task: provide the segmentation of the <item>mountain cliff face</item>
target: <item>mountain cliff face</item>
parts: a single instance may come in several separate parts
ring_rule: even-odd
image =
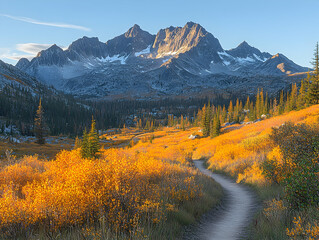
[[[307,69],[297,65],[281,54],[273,55],[259,50],[251,46],[245,41],[234,49],[224,50],[217,38],[207,31],[200,25],[189,21],[184,27],[171,27],[159,30],[157,34],[153,35],[143,30],[136,24],[125,33],[104,43],[95,38],[84,37],[75,41],[65,51],[55,45],[41,52],[30,61],[22,59],[17,63],[16,67],[47,84],[79,97],[94,98],[130,97],[141,98],[147,98],[177,95],[188,95],[199,94],[203,91],[213,90],[242,91],[248,91],[243,83],[251,84],[252,90],[262,87],[271,91],[276,91],[283,87],[289,82],[287,78],[289,74],[308,71]],[[268,86],[270,79],[277,86]]]
[[[270,58],[271,56],[272,55],[266,52],[262,52],[256,48],[255,48],[251,46],[245,41],[244,41],[235,48],[233,49],[228,50],[227,53],[236,58],[240,58],[245,59],[250,58],[255,60],[264,61]]]
[[[136,24],[125,33],[113,39],[106,42],[106,46],[109,56],[113,56],[116,55],[121,56],[125,56],[129,55],[133,53],[139,52],[145,49],[150,48],[155,38],[155,36],[143,30]]]
[[[271,73],[273,75],[291,74],[301,72],[305,72],[309,71],[309,68],[302,67],[296,64],[283,55],[278,53],[268,59],[258,67],[257,71],[261,74],[267,74]]]
[[[201,26],[192,22],[188,22],[183,28],[179,27],[170,27],[166,29],[161,29],[157,34],[154,42],[152,48],[155,53],[156,58],[159,58],[163,56],[175,55],[180,53],[184,53],[189,51],[194,48],[204,48],[208,51],[221,51],[223,50],[218,40],[213,35],[209,33]]]
[[[28,91],[33,95],[40,93],[52,93],[57,91],[44,85],[39,82],[33,77],[20,70],[16,67],[6,63],[0,60],[0,91],[7,86],[9,86],[9,89],[19,89],[19,91],[27,90]],[[17,96],[13,96],[13,98],[15,97]],[[27,63],[26,60],[25,63]]]
[[[73,42],[68,48],[65,52],[65,55],[72,61],[78,61],[91,57],[102,58],[106,57],[107,51],[107,49],[104,43],[100,42],[98,38],[96,37],[91,38],[85,37],[83,37]]]

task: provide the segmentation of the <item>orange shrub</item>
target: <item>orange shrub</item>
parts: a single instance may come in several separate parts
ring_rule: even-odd
[[[269,136],[272,130],[272,127],[278,127],[286,122],[314,124],[318,124],[319,105],[315,105],[299,111],[293,111],[287,114],[272,118],[252,124],[247,125],[243,125],[235,130],[229,131],[226,129],[223,130],[224,134],[212,139],[208,138],[200,139],[196,148],[193,154],[193,158],[197,159],[204,158],[208,159],[209,167],[213,169],[226,171],[236,178],[238,182],[245,182],[261,184],[268,183],[262,174],[261,165],[267,157],[281,164],[282,158],[280,152],[276,146],[272,146]]]
[[[55,230],[63,227],[95,222],[104,219],[108,227],[114,231],[129,234],[134,231],[140,223],[148,222],[152,224],[156,224],[165,219],[168,209],[174,209],[184,202],[197,198],[201,196],[201,189],[194,176],[199,173],[188,166],[189,148],[176,146],[165,148],[160,144],[156,147],[149,143],[141,143],[132,148],[103,150],[99,160],[81,159],[80,149],[69,151],[61,151],[54,161],[43,162],[34,157],[25,157],[18,163],[0,170],[0,228],[14,227],[18,225],[22,228],[43,225],[48,229]],[[168,160],[170,158],[174,159],[175,164]],[[146,149],[154,149],[151,151],[143,151]]]

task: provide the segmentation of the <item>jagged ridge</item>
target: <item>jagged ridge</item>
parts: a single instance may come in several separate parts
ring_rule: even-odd
[[[275,57],[266,52],[262,52],[256,48],[251,46],[245,41],[234,49],[224,50],[218,40],[200,25],[189,21],[184,27],[171,27],[159,30],[157,34],[153,35],[143,30],[136,24],[125,33],[104,43],[97,38],[84,37],[75,41],[64,51],[55,44],[46,50],[42,51],[30,61],[22,59],[15,65],[20,69],[49,85],[53,85],[66,92],[81,96],[102,97],[129,93],[138,96],[153,94],[175,95],[187,93],[194,91],[200,91],[204,88],[220,89],[224,87],[221,82],[230,82],[245,78],[260,78],[264,76],[284,77],[289,74],[306,71],[306,68],[301,67],[282,55]],[[237,87],[235,83],[234,86],[228,86],[230,90]]]

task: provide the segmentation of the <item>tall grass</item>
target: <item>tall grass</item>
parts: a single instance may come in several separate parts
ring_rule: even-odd
[[[51,161],[44,161],[35,156],[30,156],[17,159],[15,163],[3,166],[0,170],[0,238],[23,239],[46,239],[51,238],[78,239],[174,239],[178,237],[185,225],[192,223],[206,211],[218,203],[222,195],[222,191],[218,184],[192,167],[191,157],[192,145],[180,146],[175,138],[168,136],[163,137],[163,131],[154,134],[154,140],[146,142],[141,141],[133,146],[125,148],[101,150],[101,159],[85,159],[81,157],[80,149],[69,151],[62,151]],[[184,133],[175,132],[176,136],[183,137]]]

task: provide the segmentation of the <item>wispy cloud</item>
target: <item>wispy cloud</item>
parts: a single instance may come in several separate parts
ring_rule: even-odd
[[[0,16],[6,17],[14,20],[21,21],[34,24],[41,25],[56,27],[63,28],[67,28],[80,30],[87,31],[91,31],[91,29],[83,26],[75,25],[71,24],[61,23],[45,22],[30,18],[26,17],[15,16],[4,14],[0,14]]]
[[[51,46],[52,46],[52,44],[48,44],[30,43],[26,43],[22,44],[18,44],[16,45],[16,49],[20,51],[35,55],[36,54],[39,52],[48,48]]]
[[[1,56],[0,54],[0,59],[8,59],[16,61],[20,60],[22,58],[26,58],[30,60],[35,56],[27,55],[10,55],[2,54]]]
[[[29,55],[28,53],[28,55],[21,53],[13,52],[11,49],[7,48],[0,48],[0,59],[4,59],[2,60],[8,59],[16,61],[22,58],[28,58],[30,61],[33,57],[33,55]]]
[[[22,44],[17,44],[15,49],[5,48],[0,48],[0,59],[8,59],[12,60],[17,61],[22,58],[26,58],[30,60],[35,57],[35,55],[41,51],[46,49],[52,46],[52,44],[29,43],[24,43]],[[60,46],[64,51],[67,47]]]

